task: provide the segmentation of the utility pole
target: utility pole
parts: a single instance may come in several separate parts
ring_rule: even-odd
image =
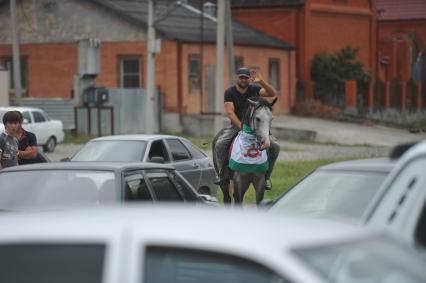
[[[147,75],[146,79],[147,83],[146,88],[146,94],[145,117],[145,134],[152,134],[157,129],[154,129],[154,116],[155,98],[154,94],[155,90],[155,52],[156,48],[155,35],[154,21],[155,13],[155,0],[148,0],[148,27],[147,58]]]
[[[11,25],[12,50],[13,54],[13,72],[14,84],[15,102],[18,106],[21,105],[22,101],[21,72],[20,71],[21,68],[20,63],[19,40],[17,23],[16,14],[16,0],[10,0]]]
[[[225,28],[226,38],[226,43],[227,51],[228,63],[229,79],[229,83],[232,84],[234,77],[235,70],[234,51],[233,35],[232,26],[232,22],[231,5],[231,1],[226,1],[226,18],[225,16],[226,22]]]
[[[214,135],[218,133],[223,127],[223,120],[222,116],[223,110],[223,100],[224,78],[224,44],[225,22],[225,9],[226,5],[225,0],[217,0],[217,22],[216,45],[216,70],[215,83],[216,87],[215,100],[215,108],[214,131]]]

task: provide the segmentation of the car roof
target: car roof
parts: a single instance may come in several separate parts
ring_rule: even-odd
[[[387,158],[371,158],[367,159],[353,160],[339,162],[335,162],[330,164],[319,167],[317,170],[344,171],[359,171],[378,172],[389,173],[395,165],[397,161]]]
[[[124,170],[159,169],[175,169],[170,165],[157,163],[139,162],[102,162],[96,161],[80,162],[76,162],[58,162],[42,163],[23,165],[5,168],[0,173],[4,172],[19,171],[47,170],[104,170],[109,171]]]
[[[10,106],[6,107],[0,107],[0,110],[9,111],[32,111],[36,110],[39,111],[43,111],[43,110],[39,108],[29,107]]]
[[[147,204],[142,206],[138,205],[104,206],[105,207],[55,210],[29,213],[8,213],[7,217],[0,217],[0,226],[4,232],[1,236],[14,236],[16,231],[22,231],[21,236],[60,234],[65,235],[99,235],[107,237],[114,231],[119,232],[126,232],[153,240],[166,239],[183,240],[190,243],[199,243],[207,240],[211,243],[233,245],[237,243],[242,244],[246,247],[257,247],[276,249],[289,249],[302,244],[314,244],[319,242],[332,243],[350,238],[359,238],[362,229],[354,225],[321,219],[312,219],[295,216],[276,216],[253,209],[235,209],[174,204],[162,205]],[[241,234],[246,234],[247,237],[241,238]]]
[[[90,142],[97,141],[108,141],[112,140],[129,141],[149,141],[157,139],[168,138],[175,138],[184,139],[184,138],[177,136],[168,135],[156,134],[151,135],[149,134],[134,134],[132,135],[119,135],[105,136],[97,138],[92,139]]]

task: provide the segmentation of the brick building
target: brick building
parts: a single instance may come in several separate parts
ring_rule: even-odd
[[[378,78],[382,81],[396,81],[403,84],[412,81],[423,86],[423,104],[425,107],[426,97],[426,58],[426,1],[422,0],[374,0],[379,15],[378,20]]]
[[[374,72],[376,64],[376,14],[371,0],[248,0],[232,0],[232,13],[234,18],[270,35],[295,45],[297,52],[297,79],[308,97],[312,94],[312,87],[310,69],[312,58],[319,52],[331,53],[347,46],[359,48],[359,56],[365,68]]]
[[[20,48],[23,84],[25,91],[24,96],[39,98],[71,98],[74,77],[78,68],[78,39],[97,38],[101,40],[101,72],[96,80],[97,84],[110,88],[142,88],[146,85],[145,77],[147,1],[81,0],[46,0],[34,1],[18,1],[17,13],[21,43]],[[164,96],[164,111],[182,114],[202,113],[213,112],[212,105],[214,92],[216,24],[214,18],[210,16],[201,17],[200,11],[183,1],[156,1],[157,37],[161,38],[161,50],[156,57],[156,84]],[[274,38],[234,20],[233,27],[235,49],[234,52],[237,65],[241,65],[260,68],[263,76],[279,90],[280,98],[274,110],[278,113],[286,113],[294,102],[295,90],[295,51],[292,45],[283,40]],[[0,0],[0,63],[9,68],[11,67],[11,46],[9,8],[8,1]],[[224,72],[225,86],[229,84],[227,71]]]

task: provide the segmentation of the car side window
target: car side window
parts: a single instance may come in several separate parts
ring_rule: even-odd
[[[156,162],[160,162],[161,164],[161,161],[166,162],[170,161],[164,144],[162,140],[158,140],[153,142],[152,141],[148,157],[149,161]]]
[[[162,170],[147,170],[146,174],[157,200],[162,201],[182,201],[182,197],[174,184],[170,179],[168,174]]]
[[[174,161],[178,161],[187,160],[191,159],[191,156],[189,152],[183,144],[177,139],[166,139],[168,145],[170,149],[171,154]]]
[[[37,111],[33,111],[34,121],[35,123],[46,122],[46,119],[42,113]]]
[[[188,249],[167,247],[147,247],[145,257],[144,278],[143,283],[184,283],[188,282],[221,283],[286,283],[290,282],[263,266],[255,262],[235,256],[226,254],[192,249]]]
[[[194,159],[201,159],[207,157],[207,155],[200,150],[194,145],[188,141],[186,140],[182,140],[182,141],[186,147],[187,148]]]
[[[30,114],[28,111],[24,111],[23,113],[22,111],[23,118],[26,123],[31,123],[33,122]]]
[[[0,245],[0,267],[0,277],[2,282],[15,283],[27,282],[38,283],[50,282],[63,283],[80,282],[78,283],[102,282],[103,269],[105,254],[105,244],[56,244],[34,243],[26,244],[14,244]]]
[[[125,179],[125,200],[128,201],[152,201],[152,196],[144,179],[142,175],[143,174],[136,174],[128,176]]]
[[[177,188],[182,194],[184,197],[186,201],[195,201],[199,200],[199,197],[197,195],[197,193],[184,182],[181,177],[180,178],[177,174],[170,172],[169,174],[170,178],[173,182]]]

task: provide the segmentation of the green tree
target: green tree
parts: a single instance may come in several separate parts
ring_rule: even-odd
[[[363,69],[363,64],[358,58],[359,49],[348,46],[333,54],[321,53],[316,54],[312,61],[311,70],[311,75],[312,79],[315,83],[315,97],[319,99],[323,102],[330,105],[342,107],[344,106],[344,89],[346,80],[356,80],[359,88],[361,90],[366,87],[366,83],[372,78],[371,74]]]

